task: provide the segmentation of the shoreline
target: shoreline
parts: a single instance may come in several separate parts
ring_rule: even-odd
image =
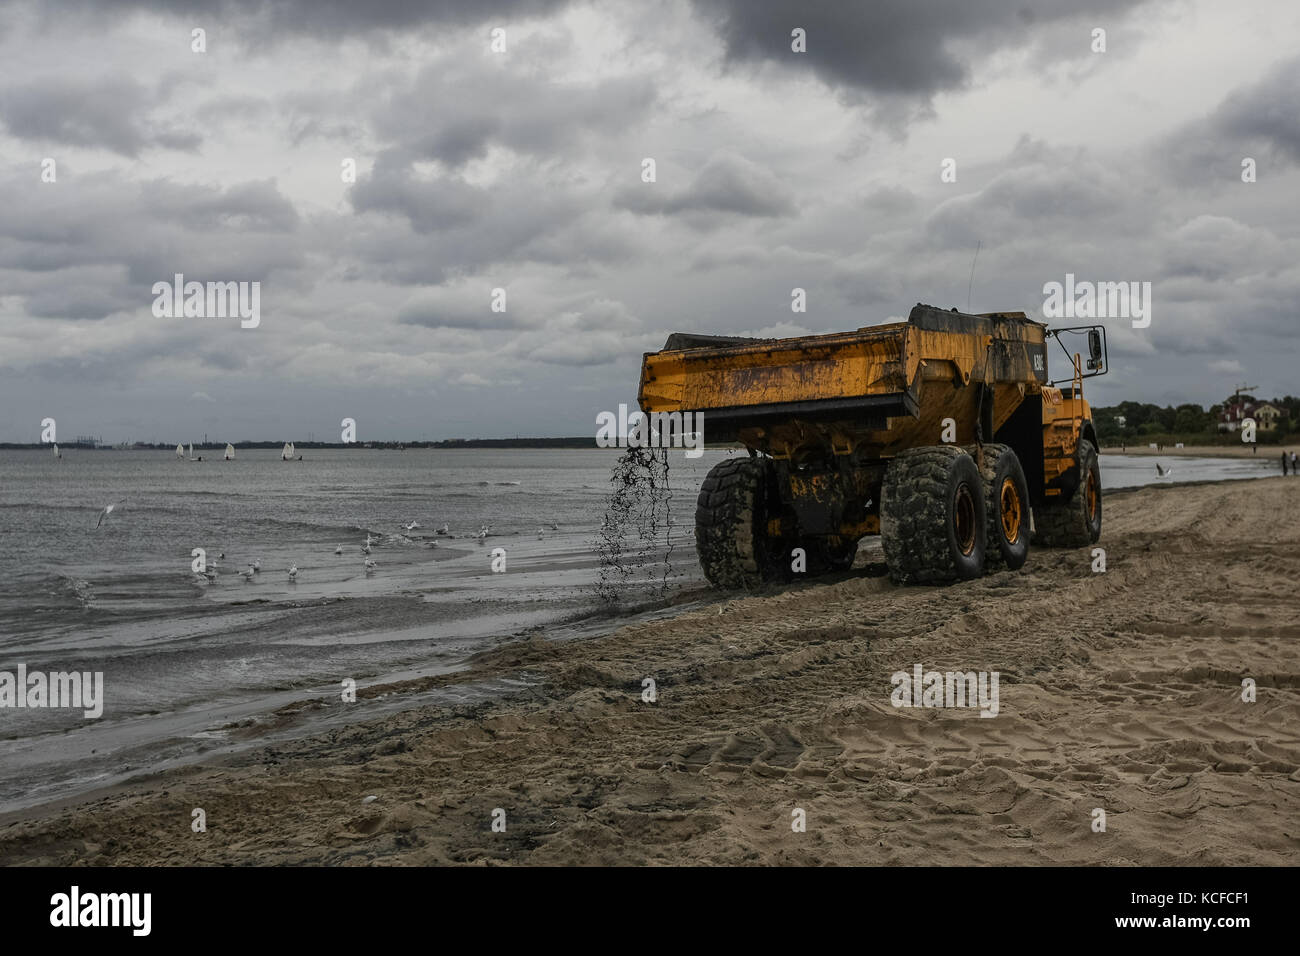
[[[1188,446],[1181,448],[1165,445],[1158,451],[1149,447],[1146,443],[1128,445],[1124,451],[1118,446],[1104,446],[1101,450],[1101,454],[1120,454],[1133,456],[1162,457],[1240,458],[1265,460],[1270,458],[1277,462],[1281,453],[1293,451],[1300,455],[1300,439],[1293,446],[1287,445],[1251,445],[1242,443],[1237,445]],[[1261,450],[1252,452],[1252,448]]]
[[[1248,496],[1232,481],[1132,489],[1110,497],[1102,540],[1110,565],[1105,575],[1091,573],[1089,551],[1034,551],[1026,568],[945,587],[896,588],[878,573],[878,541],[865,546],[853,572],[683,608],[664,607],[657,619],[619,622],[595,636],[556,637],[554,628],[474,654],[463,672],[359,689],[370,700],[528,677],[511,695],[447,705],[424,704],[130,780],[97,791],[0,815],[0,862],[35,864],[432,864],[787,863],[1260,865],[1295,863],[1297,849],[1285,834],[1300,808],[1300,742],[1293,727],[1300,700],[1292,581],[1300,570],[1300,531],[1275,517],[1300,506],[1300,482],[1255,481]],[[889,673],[913,666],[1000,671],[1004,688],[998,720],[947,711],[899,711],[890,705]],[[1094,839],[1087,809],[1108,807],[1115,839]],[[1235,701],[1242,673],[1256,675],[1260,702],[1251,708]],[[494,808],[507,810],[508,832],[495,835],[487,824]],[[808,833],[790,832],[790,807],[807,810]],[[200,806],[207,814],[208,832],[190,832],[190,812]],[[642,702],[644,678],[656,679],[658,701]],[[1221,600],[1221,590],[1251,596],[1241,607]],[[1089,607],[1089,615],[1061,614],[1061,607]]]

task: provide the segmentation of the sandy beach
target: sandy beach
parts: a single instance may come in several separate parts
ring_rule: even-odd
[[[1149,443],[1135,443],[1125,445],[1122,453],[1120,445],[1106,445],[1102,450],[1106,453],[1153,457],[1251,458],[1276,462],[1280,473],[1280,456],[1284,450],[1288,453],[1293,450],[1300,454],[1300,442],[1284,445],[1255,445],[1244,443],[1200,446],[1195,445],[1178,448],[1172,445],[1163,445],[1159,450],[1149,447]]]
[[[79,801],[11,814],[0,826],[0,861],[9,864],[173,865],[192,864],[851,864],[1278,865],[1300,859],[1300,480],[1277,479],[1144,489],[1107,497],[1102,541],[1108,569],[1096,574],[1089,551],[1034,551],[1026,568],[948,587],[896,588],[884,576],[878,544],[864,543],[853,572],[764,594],[737,596],[592,638],[554,641],[541,636],[478,654],[467,671],[361,691],[364,698],[519,678],[525,690],[460,708],[423,706],[304,739],[135,780]],[[906,709],[891,705],[891,674],[916,667],[1000,674],[1000,707],[990,720],[971,709]],[[1242,680],[1255,681],[1257,701],[1242,702]],[[191,829],[196,807],[206,814],[206,833]],[[655,681],[657,701],[643,701],[644,679]],[[1106,832],[1093,832],[1097,809],[1105,810]],[[797,810],[806,817],[806,833],[791,829]],[[505,832],[492,829],[497,810],[504,811]]]

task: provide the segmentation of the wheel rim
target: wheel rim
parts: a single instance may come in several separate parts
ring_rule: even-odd
[[[973,497],[968,487],[964,483],[957,488],[954,504],[954,519],[957,543],[960,551],[965,556],[969,556],[974,550],[976,538],[976,511]]]
[[[1094,471],[1089,468],[1086,481],[1086,500],[1088,511],[1088,517],[1090,521],[1095,520],[1099,501],[1099,493],[1097,479]]]
[[[1002,526],[1005,539],[1011,544],[1015,544],[1018,540],[1021,532],[1022,522],[1022,506],[1020,496],[1014,482],[1010,477],[1005,477],[1002,483],[999,497]]]

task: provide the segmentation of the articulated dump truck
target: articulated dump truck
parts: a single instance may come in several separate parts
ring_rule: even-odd
[[[752,588],[803,571],[810,574],[850,568],[861,537],[879,533],[889,574],[896,583],[941,583],[1024,566],[1030,545],[1082,548],[1099,539],[1102,513],[1097,439],[1081,380],[1107,371],[1104,329],[1097,325],[1050,330],[1022,313],[968,314],[917,304],[907,321],[834,334],[767,340],[675,333],[662,350],[644,356],[638,403],[645,414],[695,412],[709,443],[740,442],[749,452],[717,463],[704,480],[696,508],[696,546],[705,577],[720,589]],[[1056,385],[1048,378],[1048,343],[1054,338],[1073,367]],[[1069,352],[1066,333],[1087,338],[1088,358]]]

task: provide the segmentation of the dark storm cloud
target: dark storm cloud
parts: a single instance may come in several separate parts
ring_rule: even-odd
[[[1150,223],[1147,212],[1121,200],[1133,186],[1123,173],[1086,157],[1046,151],[1042,145],[1023,138],[1004,160],[988,170],[973,169],[959,175],[962,182],[980,182],[979,188],[939,203],[925,220],[925,244],[931,248],[973,248],[978,241],[1035,235],[1041,239],[1067,243],[1085,232],[1081,226],[1104,219],[1108,234],[1114,234],[1122,218],[1142,219],[1141,229]]]
[[[371,174],[359,180],[349,195],[353,208],[357,212],[376,211],[405,217],[415,232],[424,233],[452,228],[471,223],[485,215],[491,205],[492,197],[488,191],[471,185],[454,176],[445,176],[423,179],[416,177],[410,165],[392,153],[385,153],[378,158]]]
[[[453,168],[485,155],[491,145],[500,145],[518,154],[540,155],[552,159],[581,150],[591,137],[610,137],[638,124],[655,103],[655,90],[648,76],[617,77],[594,83],[558,82],[529,73],[486,68],[478,61],[456,56],[425,68],[409,86],[392,92],[373,117],[373,127],[380,141],[398,148],[408,159],[437,160]]]
[[[68,270],[65,274],[50,275],[50,281],[40,283],[24,301],[25,313],[38,318],[99,319],[116,312],[140,307],[141,297],[122,284],[112,268],[98,267]]]
[[[812,72],[828,85],[848,90],[926,101],[935,93],[964,87],[971,80],[974,57],[1026,44],[1042,31],[1054,29],[1064,22],[1130,11],[1136,5],[1128,0],[1037,0],[1031,3],[1014,0],[875,0],[850,4],[842,0],[693,0],[696,9],[717,26],[729,62],[769,61]],[[791,31],[798,26],[807,32],[807,53],[791,52]]]
[[[490,185],[471,185],[455,174],[422,176],[393,156],[386,156],[377,161],[373,174],[361,177],[349,196],[358,221],[332,238],[361,263],[358,278],[367,276],[402,285],[438,284],[451,277],[478,274],[495,268],[502,272],[490,284],[506,286],[525,263],[539,263],[579,271],[591,264],[625,259],[634,252],[638,241],[630,224],[613,222],[596,187],[569,181],[561,169],[553,178],[534,168],[512,174]]]
[[[159,103],[161,97],[129,77],[77,78],[66,76],[50,76],[5,89],[0,95],[0,122],[15,137],[61,145],[104,149],[135,159],[144,149],[152,147],[189,151],[197,150],[203,139],[194,132],[170,128],[150,119],[147,114]]]
[[[68,16],[96,15],[117,20],[125,12],[141,11],[189,20],[196,24],[209,19],[232,25],[249,24],[260,32],[258,39],[272,42],[284,36],[307,35],[334,37],[373,31],[397,31],[415,29],[428,25],[455,27],[471,26],[493,20],[544,16],[566,5],[569,0],[369,0],[360,3],[355,0],[48,0],[41,7],[50,20]]]
[[[718,213],[749,217],[780,217],[792,215],[796,210],[791,190],[769,171],[749,160],[734,155],[719,155],[710,159],[685,188],[673,189],[662,170],[657,173],[658,182],[633,184],[620,191],[615,200],[615,206],[640,214],[701,214]]]
[[[1265,143],[1293,162],[1300,162],[1300,117],[1296,111],[1300,100],[1300,56],[1275,65],[1258,83],[1231,93],[1210,117],[1209,127],[1223,138]]]
[[[499,330],[511,330],[531,327],[533,323],[516,308],[502,312],[493,312],[490,307],[489,289],[484,285],[480,303],[475,306],[462,297],[452,301],[445,297],[428,297],[410,302],[398,311],[396,320],[400,323],[434,329]]]
[[[1300,57],[1291,57],[1270,66],[1258,81],[1228,92],[1219,104],[1203,117],[1185,123],[1157,141],[1149,152],[1152,161],[1164,162],[1180,183],[1235,188],[1241,184],[1242,160],[1248,156],[1257,162],[1256,176],[1260,182],[1270,177],[1271,167],[1292,167],[1300,163],[1300,122],[1297,118],[1296,102],[1300,102]]]
[[[225,188],[157,180],[131,183],[115,172],[81,176],[64,169],[58,182],[31,187],[31,169],[12,169],[0,174],[0,189],[9,199],[0,214],[0,269],[17,270],[6,284],[9,292],[24,297],[27,312],[40,317],[101,318],[134,306],[147,311],[152,301],[149,287],[180,272],[195,280],[248,281],[265,279],[273,270],[300,267],[306,249],[295,237],[299,230],[298,213],[270,182],[237,183]]]

